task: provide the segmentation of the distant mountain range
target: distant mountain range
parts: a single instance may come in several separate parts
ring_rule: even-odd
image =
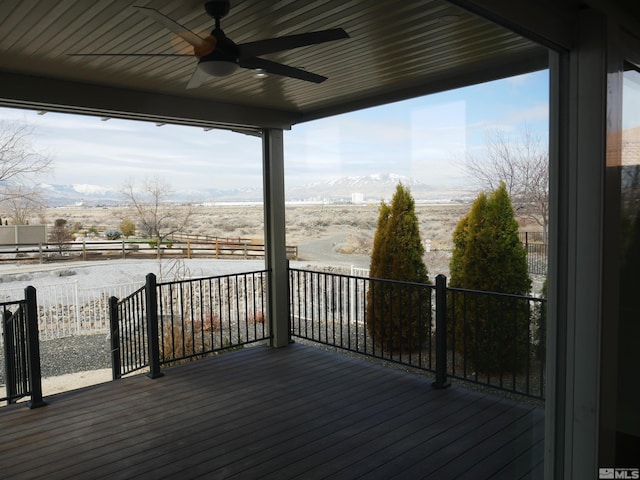
[[[425,184],[410,177],[389,173],[380,173],[371,175],[342,177],[328,182],[313,183],[287,188],[286,197],[288,202],[321,202],[342,203],[355,201],[364,202],[377,202],[391,198],[399,181],[410,189],[415,201],[466,201],[473,195],[460,189],[437,187]],[[71,206],[75,205],[98,206],[114,206],[122,203],[124,197],[118,190],[96,185],[80,184],[65,185],[51,184],[43,184],[44,196],[49,206]],[[174,200],[178,202],[216,203],[225,202],[262,202],[262,190],[255,188],[245,188],[243,189],[208,189],[176,192]]]

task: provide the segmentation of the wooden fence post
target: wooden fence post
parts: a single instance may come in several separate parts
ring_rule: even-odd
[[[153,273],[149,273],[146,277],[145,299],[146,305],[147,334],[148,342],[149,365],[150,371],[147,376],[153,379],[164,376],[160,369],[159,346],[158,313],[157,312],[157,282],[156,277]]]
[[[38,327],[36,290],[32,285],[25,288],[27,331],[27,343],[29,367],[29,378],[31,393],[31,399],[26,405],[31,409],[41,407],[47,404],[43,401],[42,392],[41,371]]]
[[[446,298],[447,294],[446,279],[444,275],[440,274],[436,276],[436,380],[432,383],[432,387],[440,389],[450,386],[450,384],[447,380],[447,303]]]

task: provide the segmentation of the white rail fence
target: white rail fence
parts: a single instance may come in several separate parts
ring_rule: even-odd
[[[351,265],[350,274],[352,276],[368,278],[370,274],[370,269],[366,268],[361,268]]]
[[[108,300],[112,295],[122,299],[143,286],[145,282],[140,282],[102,286],[82,286],[78,281],[67,283],[36,286],[37,296],[40,340],[46,340],[65,337],[74,335],[105,334],[109,333],[109,321]],[[3,289],[0,295],[0,301],[9,301],[23,298],[24,288]]]

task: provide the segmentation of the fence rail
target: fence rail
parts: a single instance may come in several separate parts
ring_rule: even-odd
[[[100,241],[66,242],[58,244],[44,244],[27,246],[21,245],[1,246],[0,251],[0,262],[31,261],[35,260],[41,263],[47,262],[70,261],[85,261],[115,258],[231,258],[253,259],[264,257],[266,245],[239,238],[229,239],[215,238],[211,240],[166,241],[158,248],[148,243],[125,240],[115,241]],[[296,259],[298,255],[298,246],[286,246],[288,259]]]
[[[290,329],[291,336],[436,373],[436,384],[445,385],[448,376],[540,399],[544,399],[544,361],[545,299],[448,288],[444,276],[439,275],[435,286],[302,270],[290,269]]]
[[[154,275],[149,273],[144,287],[122,300],[113,297],[109,300],[112,347],[113,378],[115,379],[146,367],[150,367],[150,376],[155,377],[161,375],[160,366],[196,358],[227,349],[241,348],[246,345],[270,339],[270,330],[267,320],[266,310],[267,270],[253,272],[161,283],[157,283]]]

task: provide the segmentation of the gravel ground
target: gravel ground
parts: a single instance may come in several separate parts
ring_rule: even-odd
[[[42,341],[40,345],[42,377],[46,378],[79,372],[111,368],[110,351],[110,342],[105,334],[98,335],[87,335],[75,336],[52,340]],[[4,358],[0,354],[0,384],[4,384]]]

